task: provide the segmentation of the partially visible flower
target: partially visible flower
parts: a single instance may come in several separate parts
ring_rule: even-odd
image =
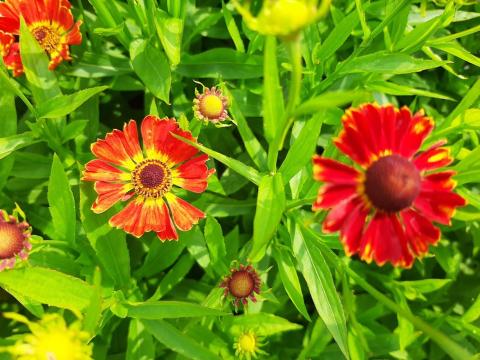
[[[264,345],[261,340],[253,330],[248,330],[250,331],[243,332],[237,339],[234,345],[235,353],[236,356],[241,359],[251,360],[253,358],[257,358],[257,354],[266,355],[268,354],[260,348]]]
[[[64,60],[71,60],[69,45],[81,45],[82,37],[80,30],[81,21],[74,22],[73,16],[71,10],[71,3],[67,0],[6,0],[0,4],[0,51],[7,68],[13,71],[14,76],[20,76],[23,72],[23,67],[19,51],[20,18],[23,17],[29,30],[40,45],[50,57],[49,69],[53,70]]]
[[[172,221],[172,217],[177,228],[184,231],[190,230],[199,220],[206,216],[203,212],[174,194],[178,187],[200,194],[206,190],[208,177],[215,171],[207,168],[208,155],[200,154],[196,148],[173,136],[175,135],[196,143],[190,132],[181,130],[175,119],[162,118],[150,115],[145,117],[141,124],[141,131],[143,143],[143,152],[140,146],[136,121],[132,119],[121,131],[116,129],[106,135],[105,140],[99,140],[91,146],[92,153],[98,158],[86,164],[82,180],[95,182],[94,188],[99,196],[91,207],[95,213],[101,213],[109,209],[119,201],[126,201],[134,197],[122,210],[111,218],[109,222],[111,226],[119,228],[136,237],[141,237],[145,232],[154,231],[161,240],[177,240],[178,236]]]
[[[62,316],[55,314],[46,314],[42,319],[37,322],[32,322],[22,315],[14,313],[6,313],[4,316],[23,323],[27,325],[31,332],[19,336],[15,344],[9,348],[9,352],[13,355],[16,360],[92,360],[92,346],[88,344],[90,336],[87,332],[81,330],[80,322],[76,321],[68,326]]]
[[[359,168],[349,166],[331,159],[318,156],[313,158],[315,180],[328,183],[320,188],[313,210],[331,209],[323,223],[323,232],[340,232],[340,239],[348,256],[359,254],[362,259],[368,262],[374,261],[379,265],[389,262],[396,266],[411,268],[415,257],[421,257],[428,252],[429,245],[438,243],[441,232],[432,222],[448,225],[456,207],[465,205],[465,200],[452,191],[456,184],[452,177],[456,172],[450,170],[436,171],[452,162],[448,149],[443,147],[445,141],[438,142],[426,150],[418,153],[420,147],[433,128],[433,120],[420,112],[413,115],[406,106],[398,110],[393,105],[378,106],[374,104],[365,105],[348,110],[342,119],[343,129],[333,143],[346,155],[358,164]]]
[[[220,286],[225,289],[224,292],[224,297],[232,296],[234,303],[236,309],[241,302],[245,307],[248,303],[248,298],[253,302],[257,301],[254,293],[260,294],[261,280],[255,269],[250,265],[245,266],[240,264],[239,268],[232,268],[229,276],[225,277]]]
[[[204,87],[203,93],[199,93],[197,89],[195,89],[195,96],[193,109],[196,118],[203,121],[218,124],[228,119],[228,114],[227,110],[229,105],[227,97],[223,95],[221,91],[215,87],[208,88]]]
[[[273,35],[288,38],[296,35],[304,28],[324,16],[328,10],[331,0],[321,0],[322,4],[318,8],[318,0],[264,0],[263,6],[256,17],[251,13],[249,9],[241,5],[238,0],[234,0],[233,3],[237,10],[242,16],[247,25],[253,30],[265,35]]]
[[[31,236],[31,227],[25,220],[21,221],[19,219],[19,215],[24,215],[16,209],[11,216],[5,210],[0,210],[0,271],[7,269],[12,269],[15,265],[17,258],[21,260],[27,260],[31,245],[29,240]]]

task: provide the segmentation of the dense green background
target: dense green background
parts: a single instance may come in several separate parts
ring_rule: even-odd
[[[5,70],[0,70],[0,208],[11,210],[16,202],[23,208],[35,234],[34,251],[27,266],[0,273],[1,311],[18,311],[34,318],[46,312],[62,311],[69,320],[82,313],[85,329],[96,335],[93,340],[95,359],[232,359],[234,340],[243,331],[252,329],[266,341],[264,348],[272,359],[305,359],[376,358],[425,359],[464,358],[480,349],[479,199],[480,61],[480,5],[440,7],[429,1],[423,11],[418,0],[334,1],[329,16],[304,30],[301,45],[303,72],[299,105],[288,98],[293,68],[288,53],[295,53],[295,46],[271,37],[267,38],[247,29],[231,5],[216,1],[138,0],[81,0],[73,2],[75,16],[82,19],[83,45],[72,48],[74,62],[61,65],[55,73],[47,71],[48,59],[24,27],[21,33],[21,47],[26,76],[13,79]],[[370,101],[410,106],[413,111],[422,108],[436,120],[436,128],[428,143],[447,137],[455,160],[459,192],[470,204],[457,212],[451,227],[442,227],[442,239],[430,254],[408,271],[346,259],[337,236],[321,234],[320,225],[325,213],[312,214],[310,207],[319,186],[311,177],[311,156],[316,152],[332,157],[341,157],[330,140],[338,133],[344,107]],[[89,144],[131,118],[140,120],[147,114],[175,117],[198,136],[217,171],[205,194],[184,196],[209,215],[189,233],[182,233],[177,243],[161,243],[151,233],[138,240],[110,228],[107,222],[115,210],[97,216],[89,210],[95,196],[91,184],[82,184],[79,179],[83,164],[90,159]],[[249,306],[247,315],[231,316],[232,304],[222,302],[218,285],[233,261],[245,262],[248,256],[262,275],[263,289],[260,302]],[[200,126],[193,118],[194,79],[208,86],[221,84],[231,101],[230,113],[237,126],[222,128]],[[19,325],[1,318],[0,345],[9,345]],[[296,119],[275,162],[278,135],[287,129],[287,119]],[[285,116],[285,104],[294,110]]]

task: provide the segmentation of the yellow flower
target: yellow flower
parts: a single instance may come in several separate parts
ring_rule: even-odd
[[[228,110],[229,103],[227,97],[223,95],[222,91],[216,87],[211,87],[210,89],[204,86],[202,94],[195,88],[195,96],[193,109],[196,118],[207,123],[210,122],[214,124],[219,124],[229,119]]]
[[[294,37],[305,27],[313,23],[326,14],[329,8],[331,0],[322,0],[321,6],[318,8],[318,0],[265,0],[262,8],[256,17],[253,16],[249,9],[239,4],[238,0],[234,0],[233,3],[237,10],[243,17],[247,25],[253,30],[265,35],[271,35],[283,37],[288,39]]]
[[[258,354],[266,355],[267,353],[259,348],[265,344],[261,343],[259,338],[254,331],[250,330],[249,331],[242,333],[237,339],[234,345],[235,350],[235,355],[241,359],[251,360],[253,358],[257,358]]]
[[[68,326],[63,318],[57,314],[47,314],[42,319],[37,322],[31,322],[24,316],[14,313],[5,313],[5,317],[21,322],[27,325],[31,332],[23,335],[17,340],[16,344],[9,348],[9,351],[13,356],[15,360],[91,360],[92,347],[88,343],[90,337],[88,333],[81,330],[80,323],[77,321]]]

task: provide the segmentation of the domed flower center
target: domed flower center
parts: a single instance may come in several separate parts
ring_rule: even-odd
[[[243,270],[239,270],[231,275],[231,278],[229,282],[229,289],[232,295],[237,298],[243,298],[247,297],[253,293],[255,285],[255,281],[251,274],[247,271]]]
[[[419,172],[412,162],[405,158],[398,155],[389,155],[381,158],[370,166],[366,173],[365,187],[365,191],[372,204],[377,208],[386,212],[394,212],[399,211],[410,206],[419,193],[421,180]]]
[[[256,340],[254,335],[249,333],[244,333],[239,337],[238,344],[239,348],[244,352],[249,353],[254,353],[256,350]]]
[[[215,119],[221,117],[224,110],[224,105],[222,100],[219,96],[215,95],[204,95],[200,102],[200,110],[202,114],[206,117],[210,119]]]
[[[32,34],[39,43],[43,49],[49,53],[53,52],[57,47],[60,42],[60,36],[58,32],[51,28],[46,26],[38,26],[31,29]]]
[[[166,164],[158,160],[146,160],[137,165],[137,166],[133,172],[133,182],[136,193],[143,196],[157,198],[162,196],[171,189],[172,183],[172,178],[171,171]]]
[[[19,253],[23,248],[24,236],[22,230],[15,225],[7,222],[0,222],[0,259],[5,259],[10,258],[14,256]]]

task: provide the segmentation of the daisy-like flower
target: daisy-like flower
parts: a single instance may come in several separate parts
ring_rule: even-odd
[[[7,269],[12,269],[15,265],[17,258],[21,260],[26,260],[31,249],[31,245],[29,240],[31,236],[31,226],[25,221],[19,221],[19,215],[24,215],[18,208],[14,210],[13,215],[9,215],[5,210],[0,210],[0,271]]]
[[[175,120],[166,118],[160,119],[151,115],[145,117],[141,125],[141,132],[143,143],[143,152],[140,146],[136,121],[132,120],[124,126],[123,131],[116,130],[106,135],[105,140],[99,140],[90,147],[94,155],[98,158],[87,163],[83,175],[83,180],[95,182],[95,188],[98,196],[91,209],[96,213],[102,213],[120,201],[125,201],[134,197],[122,210],[110,219],[111,226],[122,229],[136,237],[141,237],[145,232],[154,231],[161,240],[177,240],[178,236],[172,221],[171,216],[177,228],[184,231],[190,230],[192,226],[205,216],[203,212],[174,194],[175,186],[200,194],[206,190],[208,177],[213,173],[215,169],[208,169],[206,163],[208,156],[204,154],[199,155],[196,148],[176,138],[171,134],[196,142],[190,132],[181,130]]]
[[[207,123],[210,122],[218,124],[228,119],[228,99],[223,95],[221,91],[215,87],[208,88],[204,87],[203,93],[199,93],[197,89],[195,89],[195,96],[193,109],[196,118]]]
[[[7,68],[13,71],[14,76],[20,76],[23,72],[23,67],[19,51],[19,43],[20,17],[24,18],[27,26],[34,37],[49,56],[50,58],[49,69],[53,70],[64,60],[71,60],[69,45],[81,45],[82,37],[80,30],[81,21],[74,22],[73,16],[71,10],[71,3],[67,0],[7,0],[0,3],[0,51]]]
[[[266,355],[268,354],[260,348],[264,345],[261,340],[253,330],[249,330],[239,335],[234,345],[235,354],[239,359],[243,359],[250,360],[253,358],[257,358],[257,354]]]
[[[235,308],[237,308],[241,302],[245,307],[248,303],[248,298],[253,302],[257,301],[254,293],[260,294],[261,280],[255,269],[250,265],[245,266],[241,265],[237,268],[232,268],[230,275],[224,278],[220,285],[220,287],[224,288],[224,297],[226,298],[230,295],[232,296]]]
[[[314,169],[314,179],[328,183],[320,188],[317,200],[313,205],[313,210],[331,209],[323,223],[323,231],[328,233],[340,231],[340,239],[347,255],[357,254],[367,262],[375,261],[379,265],[389,262],[396,266],[411,268],[415,257],[421,257],[427,253],[430,244],[436,244],[440,237],[440,231],[432,222],[448,225],[456,207],[465,206],[465,200],[451,191],[456,185],[452,177],[455,173],[450,170],[436,171],[452,162],[448,149],[443,147],[445,142],[439,142],[423,152],[417,151],[434,127],[433,120],[420,112],[413,115],[407,107],[397,109],[391,105],[381,106],[367,104],[357,108],[348,110],[342,119],[343,129],[334,141],[335,145],[359,166],[352,167],[328,158],[317,156],[313,157]]]
[[[55,314],[47,314],[42,319],[37,322],[32,322],[22,315],[14,313],[6,313],[4,316],[25,324],[27,325],[31,332],[20,336],[14,345],[8,349],[16,360],[92,360],[92,346],[88,344],[90,336],[87,332],[81,330],[80,323],[77,321],[68,326],[62,316]]]
[[[305,27],[318,20],[326,14],[329,8],[330,0],[322,0],[322,4],[318,8],[318,0],[264,0],[263,6],[257,16],[253,16],[249,9],[241,5],[238,0],[234,0],[233,3],[237,10],[242,16],[247,25],[253,30],[265,35],[272,35],[287,38],[294,37]],[[251,4],[248,0],[247,4]]]

